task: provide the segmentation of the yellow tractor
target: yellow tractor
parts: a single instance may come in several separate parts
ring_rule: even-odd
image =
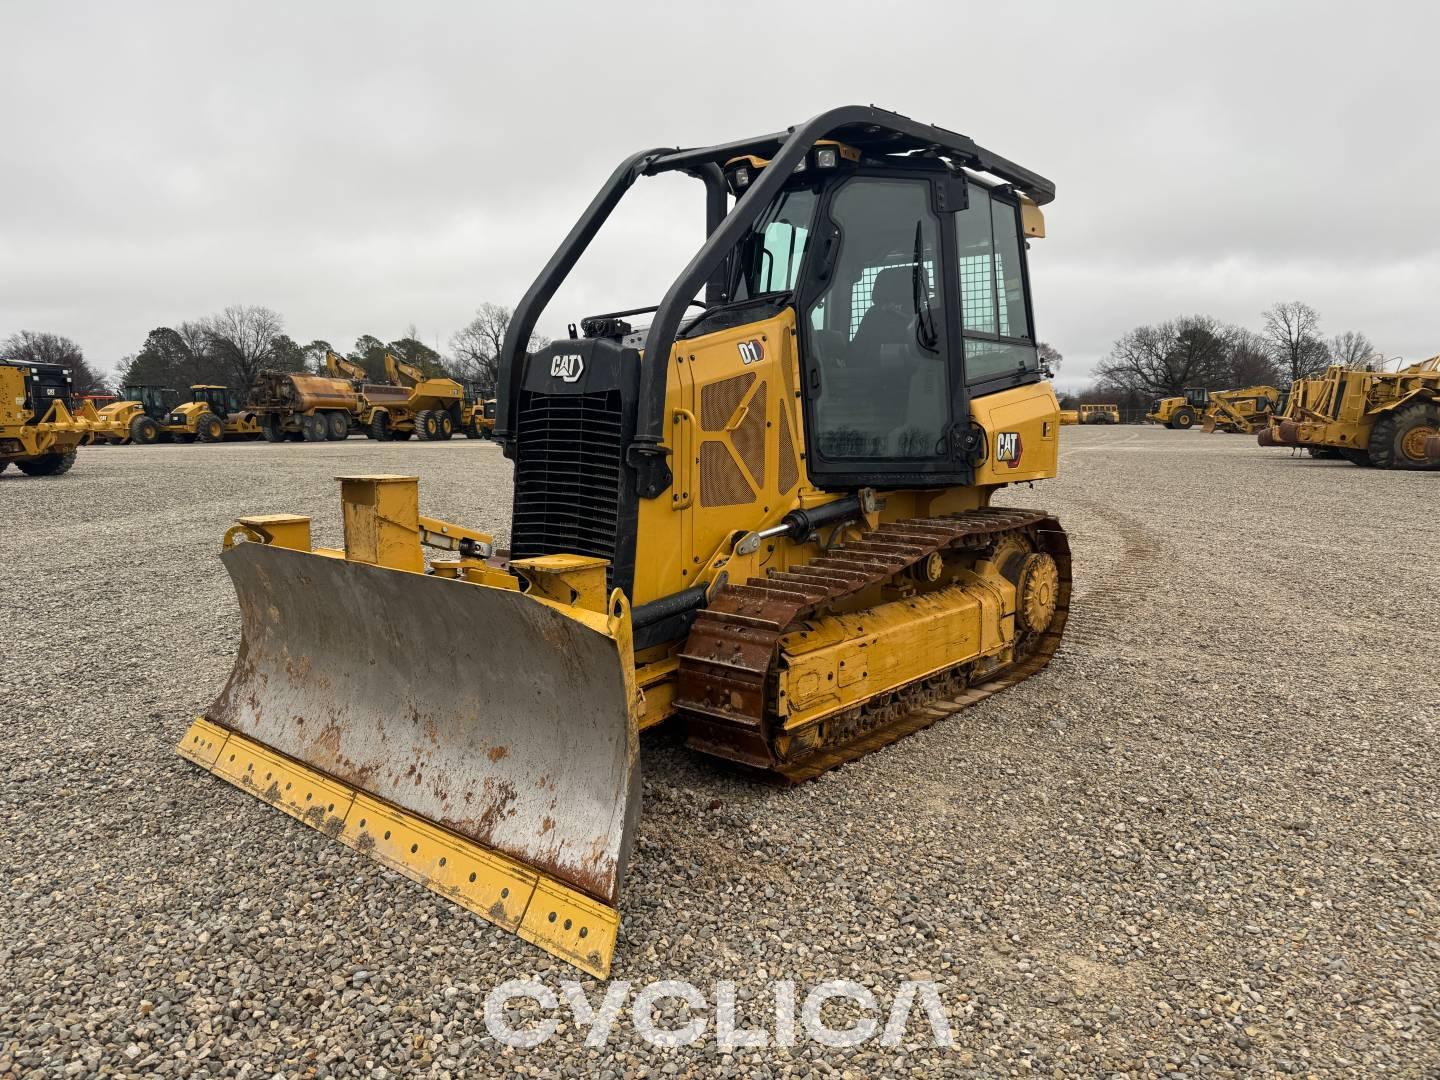
[[[363,391],[368,407],[360,420],[370,436],[379,441],[410,437],[412,433],[422,440],[446,440],[462,427],[464,389],[460,383],[450,379],[427,377],[420,368],[403,362],[387,352],[384,359],[388,385],[367,384]]]
[[[180,393],[172,388],[150,385],[128,385],[122,388],[120,397],[99,409],[95,425],[97,441],[116,444],[154,445],[165,437],[164,426],[168,423],[172,408],[179,403]]]
[[[1394,372],[1376,372],[1333,365],[1317,378],[1299,381],[1292,387],[1284,412],[1258,433],[1259,445],[1305,447],[1316,457],[1340,456],[1358,465],[1392,469],[1433,469],[1440,465],[1430,452],[1428,439],[1440,433],[1440,355]]]
[[[469,382],[462,383],[464,395],[460,415],[460,428],[468,439],[490,438],[495,428],[496,399],[482,397],[476,384]]]
[[[1203,420],[1208,404],[1208,391],[1201,388],[1185,388],[1183,395],[1157,399],[1145,418],[1147,422],[1159,424],[1172,429],[1188,430]]]
[[[882,747],[1042,670],[1062,639],[1072,587],[1067,534],[1046,510],[990,505],[996,490],[1057,474],[1058,405],[1037,356],[1025,240],[1042,237],[1052,183],[953,132],[870,107],[837,108],[782,132],[709,147],[645,149],[620,164],[517,306],[500,358],[496,436],[515,465],[509,551],[479,532],[420,515],[417,479],[393,474],[341,477],[344,547],[313,547],[310,518],[283,514],[243,517],[226,533],[222,557],[240,601],[242,640],[229,683],[176,749],[193,762],[597,977],[608,974],[640,799],[641,731],[667,721],[682,727],[689,748],[761,779],[797,784]],[[627,190],[642,177],[675,172],[705,185],[707,238],[658,304],[589,317],[571,337],[525,353],[540,314]]]
[[[14,463],[20,472],[30,476],[57,476],[68,472],[74,464],[79,446],[92,440],[95,411],[91,405],[76,409],[73,380],[68,370],[58,365],[0,360],[0,473]]]
[[[159,429],[176,442],[216,443],[226,439],[259,437],[261,430],[257,413],[242,406],[236,393],[224,385],[196,384],[190,387],[191,400],[174,406]]]

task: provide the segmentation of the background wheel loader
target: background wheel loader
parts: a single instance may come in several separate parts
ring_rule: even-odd
[[[462,383],[463,395],[460,417],[460,430],[470,439],[490,438],[494,431],[496,411],[496,399],[483,397],[478,387],[472,382]]]
[[[191,400],[177,405],[171,409],[161,427],[161,431],[177,442],[217,443],[227,438],[235,439],[255,437],[261,434],[258,413],[242,406],[236,393],[223,385],[197,384],[190,387]]]
[[[1275,387],[1258,385],[1243,388],[1212,392],[1203,388],[1186,388],[1181,396],[1158,399],[1146,415],[1146,421],[1185,431],[1199,423],[1204,432],[1218,431],[1233,433],[1253,434],[1266,424],[1280,401],[1281,393]]]
[[[712,147],[644,150],[622,161],[518,305],[501,353],[496,433],[515,465],[510,551],[481,534],[420,515],[415,477],[342,477],[343,549],[313,548],[308,518],[281,514],[244,517],[226,534],[222,558],[238,593],[243,639],[228,685],[176,748],[183,756],[590,973],[608,974],[639,800],[640,731],[666,721],[681,725],[692,749],[762,779],[796,784],[881,747],[1041,670],[1060,643],[1071,596],[1066,533],[1046,511],[990,506],[996,488],[1056,475],[1058,404],[1037,357],[1024,239],[1040,237],[1053,184],[961,135],[871,107],[840,107],[783,132]],[[524,352],[543,309],[627,190],[642,177],[677,171],[704,183],[707,238],[659,303],[581,319],[581,334]],[[426,565],[422,544],[448,553]]]
[[[1427,439],[1440,433],[1440,355],[1394,372],[1376,372],[1333,366],[1318,378],[1298,381],[1292,386],[1283,415],[1275,417],[1256,437],[1261,446],[1305,447],[1316,457],[1339,456],[1358,465],[1392,469],[1432,469],[1440,467],[1428,451]]]
[[[94,434],[93,420],[97,415],[92,405],[85,408],[86,415],[76,415],[72,376],[68,370],[57,365],[25,363],[0,359],[0,473],[13,463],[19,471],[30,476],[55,476],[64,474],[73,467],[79,446],[89,441]]]
[[[130,385],[122,388],[120,398],[99,409],[95,425],[97,441],[119,444],[153,445],[165,438],[164,425],[168,423],[171,409],[180,402],[180,393],[173,388],[147,385]]]

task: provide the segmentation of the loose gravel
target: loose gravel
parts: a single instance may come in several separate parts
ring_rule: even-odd
[[[741,1017],[773,1029],[771,980],[857,980],[887,1005],[904,979],[934,980],[955,1029],[955,1047],[933,1047],[918,1009],[901,1044],[721,1050],[710,1032],[689,1048],[659,1049],[640,1037],[627,1010],[603,1047],[585,1047],[586,1028],[568,1020],[534,1050],[500,1045],[484,1023],[486,993],[507,978],[578,979],[596,1004],[602,985],[174,757],[173,744],[224,683],[239,635],[235,601],[216,555],[223,530],[239,513],[291,511],[313,515],[318,543],[339,542],[339,473],[418,473],[426,512],[505,534],[511,470],[494,445],[474,443],[89,448],[64,479],[0,478],[0,698],[8,722],[0,768],[0,1077],[119,1075],[531,1076],[1440,1075],[1440,687],[1435,576],[1440,475],[1384,473],[1262,450],[1243,437],[1129,428],[1064,428],[1063,476],[998,500],[1056,511],[1073,536],[1076,594],[1067,642],[1046,672],[884,751],[792,791],[756,786],[690,756],[672,734],[645,739],[645,805],[613,975],[638,987],[662,978],[691,981],[713,1002],[716,979],[737,983]],[[672,1000],[661,1007],[671,1026],[687,1011]]]

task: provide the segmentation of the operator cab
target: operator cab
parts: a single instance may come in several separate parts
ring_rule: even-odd
[[[970,399],[1044,379],[1036,345],[1026,262],[1026,238],[1045,236],[1039,206],[1055,196],[1052,183],[952,132],[879,110],[854,107],[833,111],[788,132],[713,147],[642,152],[621,165],[517,308],[502,350],[497,435],[513,457],[522,404],[564,379],[573,386],[583,371],[610,371],[604,382],[638,407],[617,429],[643,499],[668,490],[664,388],[671,346],[680,341],[763,321],[790,307],[796,315],[808,476],[821,488],[945,486],[970,483],[986,452],[984,436],[971,421]],[[591,316],[526,364],[524,346],[544,305],[616,204],[638,176],[681,170],[706,182],[708,239],[659,305]],[[653,313],[648,327],[632,321]]]
[[[169,387],[131,385],[122,387],[122,399],[141,403],[143,413],[158,422],[165,422],[172,408],[179,400],[179,392]]]

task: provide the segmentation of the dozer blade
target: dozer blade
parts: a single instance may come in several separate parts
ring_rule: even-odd
[[[258,543],[242,543],[222,555],[236,589],[242,617],[241,646],[227,686],[177,748],[179,753],[304,822],[374,857],[592,974],[607,976],[618,920],[615,905],[639,811],[637,711],[628,611],[606,614],[562,606],[515,592]]]

